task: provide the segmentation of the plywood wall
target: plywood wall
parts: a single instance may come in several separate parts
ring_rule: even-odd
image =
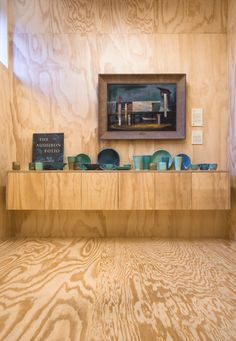
[[[13,83],[12,120],[17,157],[25,168],[31,159],[31,146],[33,132],[65,132],[65,155],[88,153],[94,162],[100,147],[114,147],[121,154],[121,162],[130,162],[133,154],[152,153],[156,150],[162,148],[169,150],[173,155],[180,152],[188,153],[194,162],[217,162],[220,169],[227,169],[228,99],[227,58],[227,0],[222,0],[89,0],[13,0],[13,70],[14,74]],[[99,73],[187,73],[187,137],[185,141],[134,141],[98,142],[98,124],[97,88]],[[222,212],[194,213],[132,212],[121,214],[100,212],[80,213],[20,213],[14,214],[13,226],[17,235],[70,235],[74,234],[105,235],[131,235],[152,234],[156,231],[163,230],[160,234],[182,235],[201,234],[199,230],[214,231],[216,236],[223,236],[227,233],[226,222],[227,214]],[[191,146],[190,110],[194,107],[202,107],[204,111],[204,146]]]
[[[231,199],[232,204],[230,225],[231,225],[230,237],[236,241],[236,2],[233,0],[229,0],[228,5],[228,55],[229,77],[230,111],[229,134],[229,161],[230,169],[232,176],[232,201]]]
[[[5,208],[5,195],[6,177],[7,171],[10,167],[11,161],[14,157],[15,148],[14,147],[14,141],[11,117],[11,69],[5,67],[0,61],[0,239],[5,238],[11,236],[11,231],[10,216]],[[8,2],[4,0],[0,0],[0,6],[1,16],[0,25],[4,25],[2,29],[0,29],[1,35],[1,39],[4,40],[4,45],[8,43],[8,38],[6,34],[6,26],[7,18],[9,14],[7,3]],[[7,54],[4,54],[3,62],[7,63]]]

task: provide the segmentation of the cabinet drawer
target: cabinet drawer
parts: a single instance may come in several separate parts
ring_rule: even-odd
[[[81,174],[77,173],[45,173],[45,210],[77,210],[82,208],[81,200]]]
[[[18,210],[44,210],[44,173],[15,173],[13,172],[8,174],[7,193],[7,209]]]
[[[192,209],[199,209],[203,210],[214,209],[230,209],[230,194],[229,177],[228,173],[221,173],[213,172],[211,173],[192,173]]]
[[[82,209],[87,210],[113,210],[118,209],[118,174],[110,172],[105,172],[103,173],[86,173],[82,174]]]
[[[133,172],[131,173],[125,173],[119,174],[119,209],[126,210],[150,210],[154,209],[154,173],[137,173]]]
[[[159,173],[155,174],[155,208],[159,210],[179,210],[183,209],[184,210],[191,209],[191,173],[175,172],[177,173]]]

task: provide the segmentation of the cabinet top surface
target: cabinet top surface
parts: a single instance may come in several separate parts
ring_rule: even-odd
[[[25,170],[15,171],[11,170],[7,172],[10,173],[16,173],[14,174],[21,173],[29,173],[33,174],[38,173],[61,173],[59,174],[66,173],[73,173],[78,174],[76,173],[85,174],[91,174],[98,173],[102,174],[113,173],[136,173],[134,174],[141,173],[157,173],[155,174],[162,173],[186,173],[196,173],[200,174],[205,173],[209,174],[216,173],[229,173],[229,171],[223,170],[180,170],[182,171],[170,170],[163,171],[155,170],[88,170],[45,170],[39,171],[34,170],[30,171],[29,170]]]

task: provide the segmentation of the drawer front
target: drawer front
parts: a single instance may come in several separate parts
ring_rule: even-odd
[[[207,173],[192,173],[192,209],[208,210],[209,209],[230,209],[230,188],[229,177],[228,173],[222,173],[211,172]]]
[[[191,173],[175,172],[177,173],[159,173],[155,174],[155,209],[160,210],[186,210],[191,209],[191,190],[192,182]]]
[[[82,174],[82,209],[87,210],[113,210],[118,209],[118,174],[110,172],[105,173],[86,173]]]
[[[138,173],[132,172],[134,173],[125,173],[119,174],[119,209],[124,210],[154,210],[154,173]]]
[[[15,173],[13,172],[8,174],[7,189],[7,209],[20,210],[44,210],[44,173]]]
[[[82,205],[81,200],[81,174],[77,173],[45,173],[45,210],[77,210],[81,209]]]

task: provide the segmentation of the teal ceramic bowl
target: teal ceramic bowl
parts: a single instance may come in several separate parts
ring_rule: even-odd
[[[201,163],[203,164],[199,164],[200,170],[209,170],[209,164],[207,163]]]
[[[191,169],[194,170],[198,170],[199,168],[199,164],[191,164]]]
[[[75,162],[79,162],[83,165],[81,166],[83,170],[86,170],[86,166],[84,165],[92,163],[91,162],[91,161],[90,157],[86,154],[78,154],[75,159]]]
[[[152,156],[151,162],[157,164],[157,170],[159,170],[159,163],[165,161],[167,164],[167,169],[170,169],[173,161],[173,159],[171,155],[168,151],[164,150],[157,150]]]
[[[218,164],[216,163],[211,163],[213,164],[209,164],[209,170],[216,170],[218,166]]]
[[[104,170],[114,170],[118,167],[114,164],[104,164],[99,166]]]

